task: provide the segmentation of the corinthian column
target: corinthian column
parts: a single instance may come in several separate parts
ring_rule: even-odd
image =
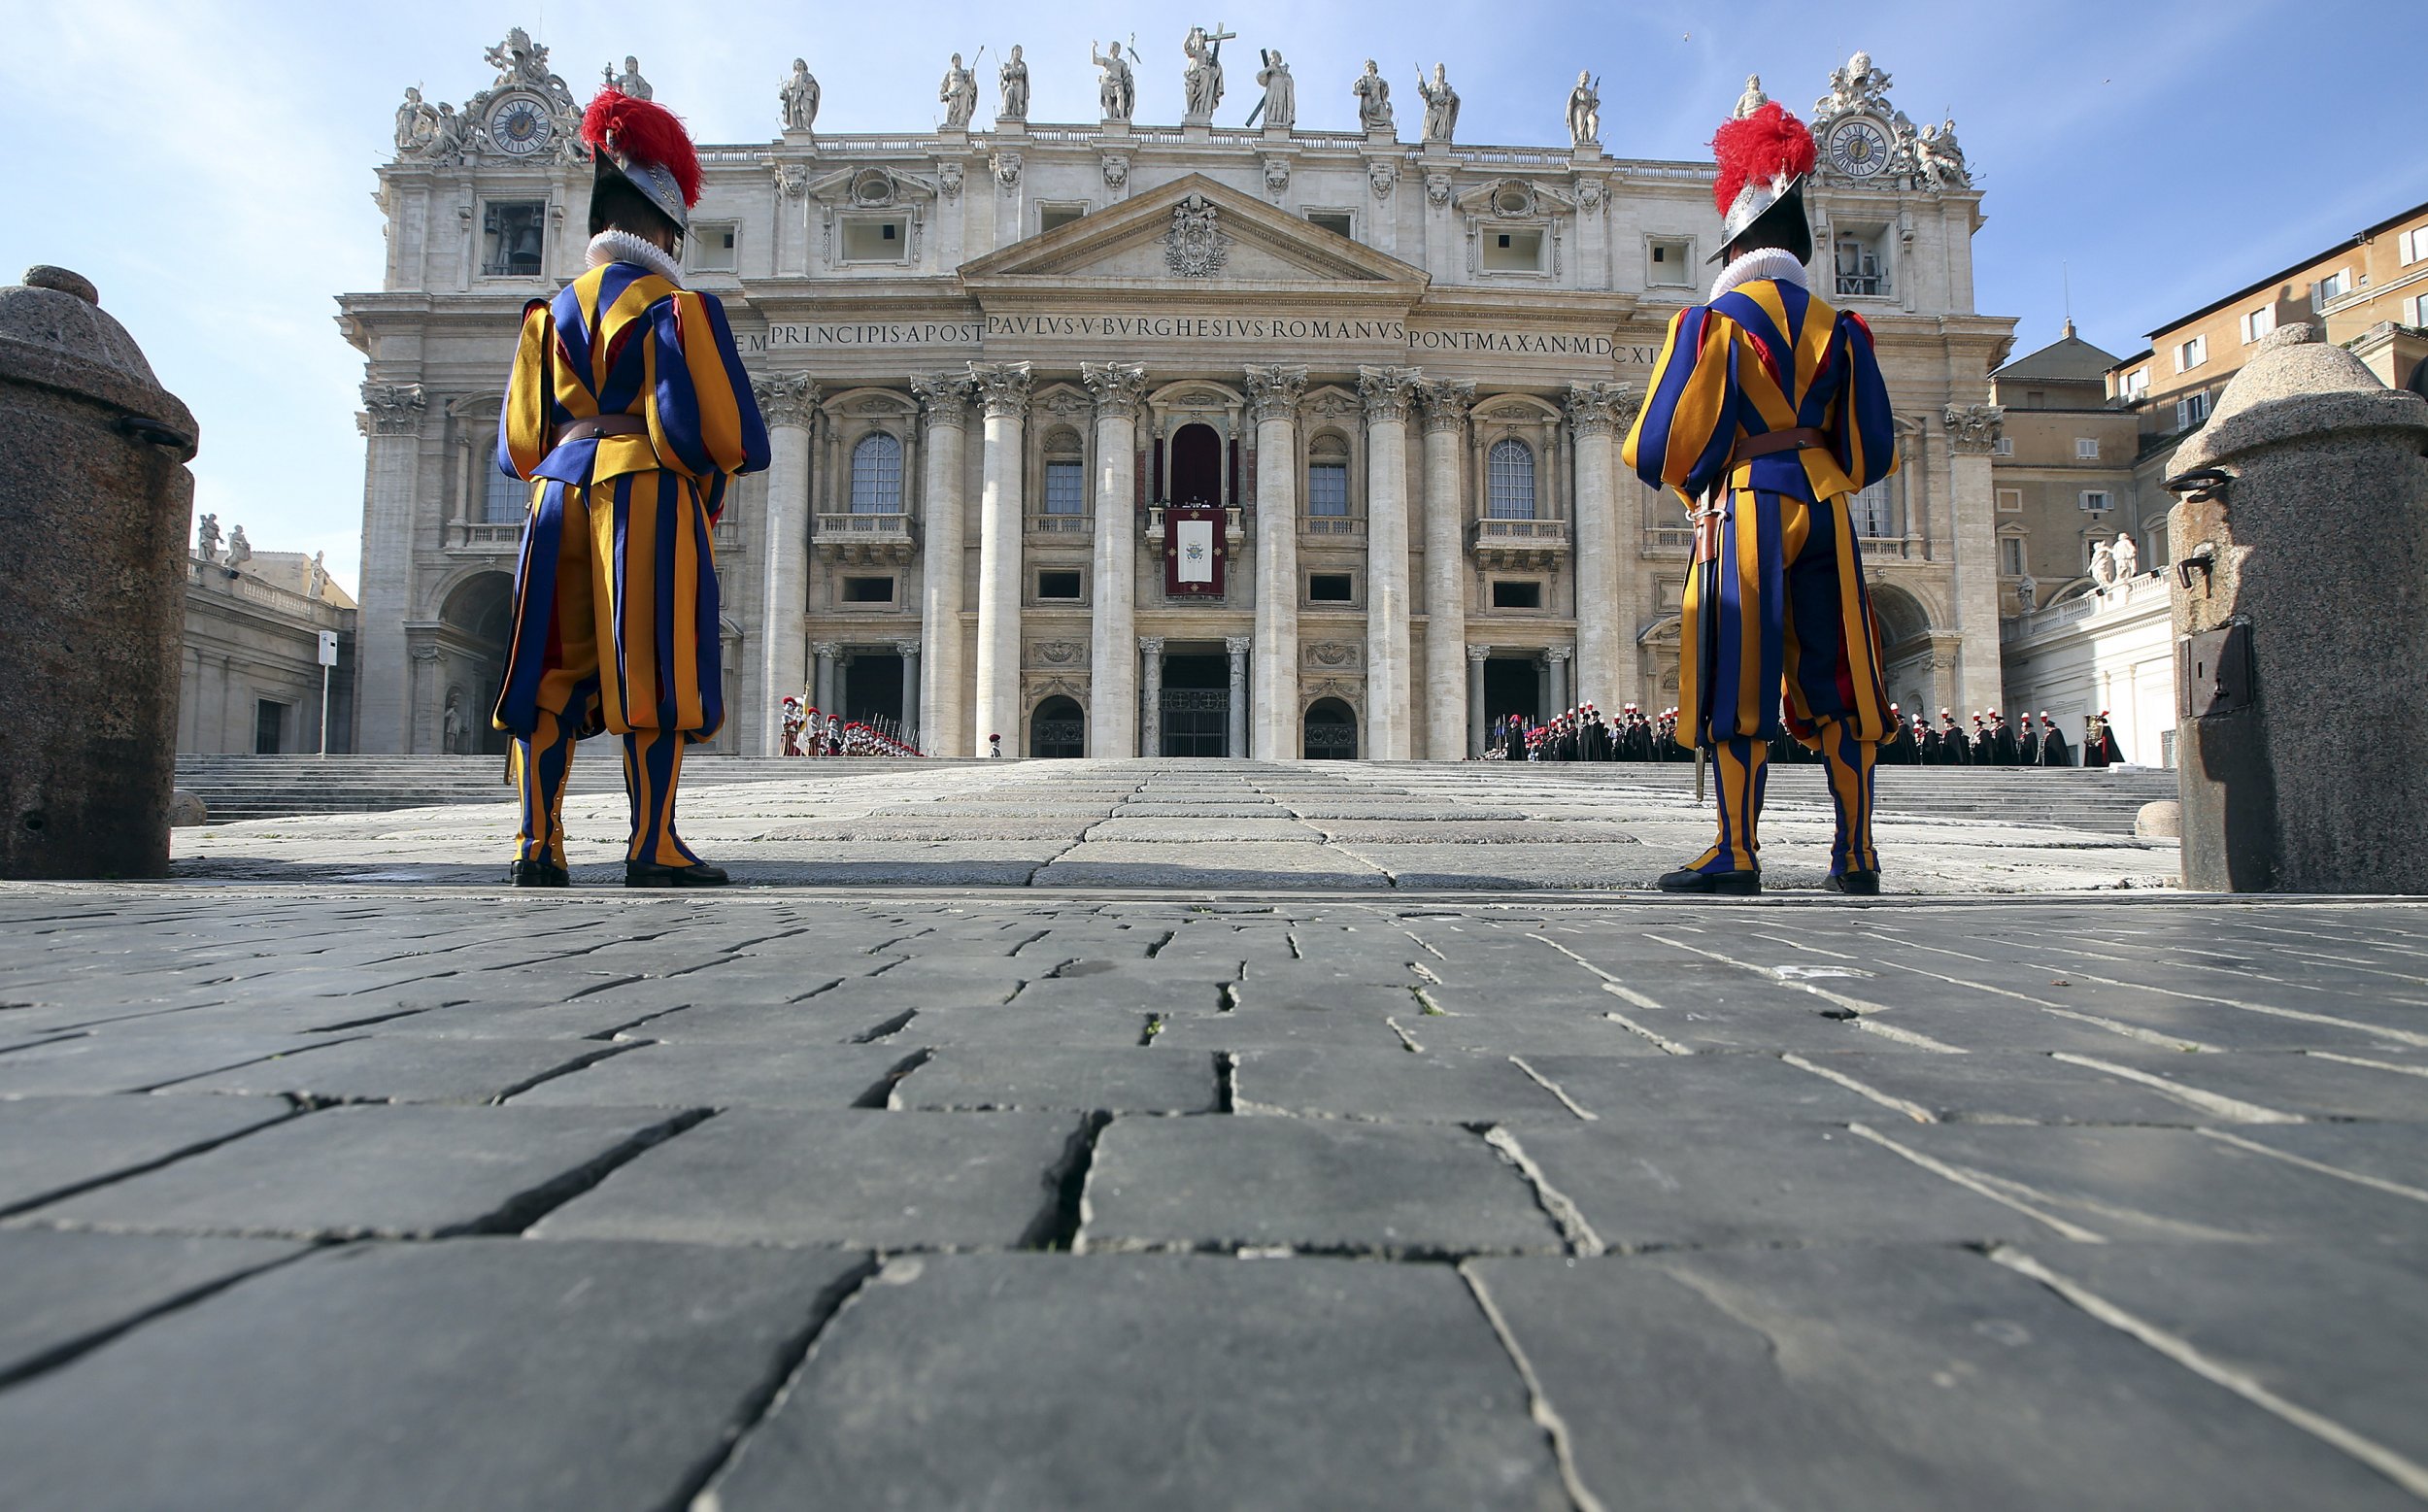
[[[1992,455],[2003,427],[2003,408],[1991,405],[1947,405],[1942,418],[1948,440],[1952,526],[1950,536],[1955,565],[1954,619],[1959,638],[1957,690],[1961,708],[1998,708],[2003,702]],[[1903,460],[1907,478],[1928,474],[1928,451]],[[1927,434],[1915,437],[1917,449],[1927,448]]]
[[[402,754],[412,751],[411,671],[404,624],[417,617],[410,593],[421,430],[427,399],[421,384],[365,383],[361,391],[365,408],[360,424],[368,440],[363,542],[357,667],[357,751],[373,754]],[[489,474],[475,470],[484,485]]]
[[[924,750],[938,755],[959,755],[972,751],[962,622],[964,602],[964,439],[971,382],[965,374],[941,373],[914,379],[911,385],[926,416],[923,536],[922,635],[927,649],[918,703],[918,725],[925,738]]]
[[[1025,418],[1030,391],[1030,365],[1020,362],[969,365],[985,405],[980,537],[981,555],[977,623],[975,724],[970,754],[984,756],[989,733],[1016,741],[1018,728]]]
[[[1229,655],[1226,744],[1225,756],[1231,758],[1246,758],[1248,754],[1248,659],[1253,644],[1251,637],[1225,637],[1225,647]]]
[[[1467,748],[1466,584],[1465,508],[1461,462],[1468,414],[1474,402],[1474,384],[1463,381],[1433,381],[1420,386],[1425,413],[1425,533],[1427,555],[1426,602],[1429,617],[1423,703],[1426,726],[1425,756],[1433,760],[1460,760]]]
[[[1142,754],[1148,756],[1161,756],[1161,700],[1164,639],[1161,637],[1139,637],[1137,644],[1143,678],[1142,706]]]
[[[1633,386],[1600,383],[1570,385],[1565,402],[1574,440],[1576,666],[1576,698],[1613,711],[1639,699],[1634,638],[1639,619],[1633,553],[1621,553],[1614,468],[1616,432],[1631,420],[1639,399]]]
[[[1298,615],[1296,409],[1308,376],[1304,366],[1247,366],[1245,373],[1257,428],[1257,510],[1256,600],[1251,693],[1253,701],[1248,755],[1259,760],[1285,760],[1299,755],[1298,712]]]
[[[1126,757],[1138,754],[1138,697],[1135,622],[1135,479],[1136,420],[1145,386],[1144,368],[1136,364],[1082,363],[1082,378],[1096,397],[1097,469],[1095,501],[1089,753],[1099,757]]]
[[[1410,758],[1410,647],[1406,475],[1406,423],[1421,376],[1416,368],[1366,367],[1358,371],[1366,422],[1368,544],[1366,685],[1370,756],[1375,759],[1403,760]]]
[[[774,713],[780,697],[803,690],[808,573],[806,569],[810,446],[820,387],[807,374],[776,373],[755,381],[753,388],[769,432],[771,454],[760,545],[763,562],[760,601],[760,678],[743,729],[757,731],[760,756],[778,756],[782,747],[781,720]]]

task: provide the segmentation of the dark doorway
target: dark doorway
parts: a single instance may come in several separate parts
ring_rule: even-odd
[[[1192,423],[1179,428],[1170,444],[1170,477],[1167,503],[1179,505],[1215,505],[1221,502],[1221,441],[1215,429],[1203,423]]]
[[[846,722],[871,722],[883,719],[897,727],[902,715],[902,658],[897,653],[852,653],[844,667],[843,711]]]
[[[1308,759],[1355,759],[1357,756],[1357,729],[1355,712],[1339,698],[1323,698],[1308,707],[1304,722],[1304,754]]]
[[[1522,715],[1531,722],[1540,722],[1542,716],[1538,701],[1540,686],[1536,664],[1531,659],[1495,657],[1487,660],[1485,666],[1485,715],[1487,725],[1509,715]]]
[[[270,700],[256,700],[255,755],[276,755],[284,753],[283,736],[286,721],[287,706]]]
[[[1085,756],[1085,720],[1080,705],[1068,696],[1056,695],[1042,701],[1032,713],[1030,723],[1029,756],[1041,758],[1078,758]]]
[[[1229,657],[1223,655],[1165,655],[1161,711],[1162,726],[1161,755],[1167,756],[1223,757],[1230,754],[1227,749],[1229,703]]]
[[[514,614],[512,576],[500,571],[476,575],[455,587],[443,604],[439,618],[448,628],[453,675],[464,685],[466,695],[459,711],[468,728],[471,751],[502,756],[511,737],[491,727],[489,716],[496,703]],[[443,712],[432,716],[433,733],[442,731]]]

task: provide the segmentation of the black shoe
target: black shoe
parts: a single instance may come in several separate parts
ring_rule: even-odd
[[[1873,870],[1853,870],[1830,875],[1828,882],[1829,886],[1844,894],[1866,896],[1877,895],[1880,890],[1880,874]]]
[[[627,888],[672,889],[722,887],[728,884],[728,876],[722,868],[704,863],[696,863],[681,866],[662,866],[627,860],[624,884]]]
[[[1739,895],[1758,894],[1762,889],[1759,870],[1716,873],[1706,873],[1690,867],[1665,874],[1657,882],[1659,890],[1667,892]]]
[[[510,873],[511,885],[516,888],[565,888],[569,886],[569,874],[567,869],[546,861],[517,860],[512,865]]]

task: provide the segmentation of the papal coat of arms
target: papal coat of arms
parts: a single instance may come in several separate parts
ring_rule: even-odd
[[[1223,268],[1227,255],[1228,237],[1219,227],[1216,208],[1200,195],[1191,194],[1175,208],[1172,227],[1163,238],[1167,264],[1182,277],[1208,278]]]

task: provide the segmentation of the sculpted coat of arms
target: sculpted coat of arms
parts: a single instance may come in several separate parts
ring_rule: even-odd
[[[1219,271],[1227,260],[1228,237],[1219,227],[1217,209],[1201,195],[1191,194],[1175,208],[1172,226],[1164,238],[1166,265],[1183,278],[1207,278]]]

